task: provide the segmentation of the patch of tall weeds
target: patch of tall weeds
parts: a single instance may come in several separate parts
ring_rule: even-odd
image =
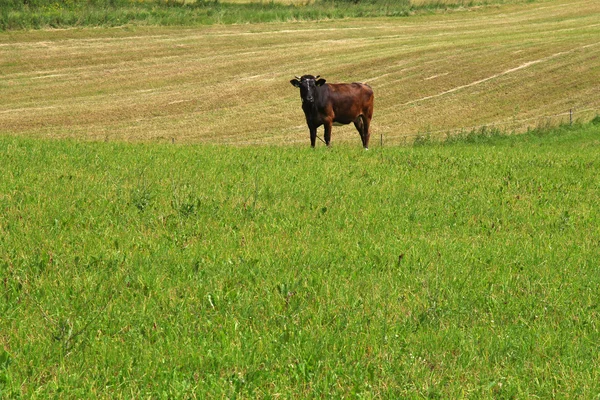
[[[180,0],[68,0],[64,1],[46,0],[0,0],[0,31],[10,30],[99,26],[113,27],[131,24],[174,25],[190,26],[199,25],[245,23],[278,22],[304,20],[394,16],[406,16],[415,12],[436,9],[447,9],[449,5],[441,3],[430,3],[422,5],[414,5],[408,0],[318,0],[311,3],[299,4],[286,4],[275,1],[268,2],[232,3],[216,0],[198,0],[194,2],[187,2]]]

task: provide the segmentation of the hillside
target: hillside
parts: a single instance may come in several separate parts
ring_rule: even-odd
[[[236,144],[306,144],[308,135],[296,90],[288,82],[295,75],[307,73],[320,74],[331,82],[364,81],[373,86],[376,95],[373,135],[389,144],[403,143],[422,133],[441,135],[484,125],[515,131],[568,120],[571,108],[575,119],[589,120],[600,110],[600,49],[599,2],[591,0],[549,0],[527,4],[511,4],[405,18],[346,19],[329,21],[183,27],[140,27],[0,32],[0,132],[37,137],[66,137],[100,140],[202,142]],[[334,128],[333,143],[360,141],[352,128]]]

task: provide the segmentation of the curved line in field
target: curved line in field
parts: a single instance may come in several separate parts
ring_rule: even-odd
[[[467,88],[472,87],[499,77],[524,69],[533,65],[548,61],[557,57],[583,49],[599,45],[600,41],[574,49],[556,53],[546,57],[530,61],[513,68],[504,71],[482,79],[441,92],[433,95],[427,96],[404,103],[401,105],[404,106],[409,105],[423,101],[439,97]]]
[[[28,111],[41,110],[54,109],[58,107],[54,106],[47,106],[45,107],[34,107],[20,108],[12,109],[0,110],[0,114],[5,114],[17,112]]]

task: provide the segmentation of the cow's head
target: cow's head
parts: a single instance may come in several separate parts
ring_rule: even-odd
[[[300,88],[300,92],[301,96],[303,102],[308,102],[312,103],[315,99],[316,88],[325,84],[326,80],[324,79],[319,79],[320,76],[304,75],[301,77],[296,77],[289,82],[294,86]]]

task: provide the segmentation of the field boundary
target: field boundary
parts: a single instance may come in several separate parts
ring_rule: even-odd
[[[92,2],[59,2],[48,0],[36,0],[24,3],[10,0],[0,6],[0,31],[31,29],[82,27],[114,27],[132,25],[175,26],[196,26],[201,25],[332,20],[350,18],[379,17],[404,17],[421,13],[427,13],[487,6],[506,3],[500,0],[447,3],[436,1],[424,4],[414,4],[407,0],[389,1],[385,0],[357,1],[329,1],[325,0],[296,4],[257,1],[238,3],[234,2],[198,0],[192,3],[183,1],[167,0],[148,0],[139,2],[124,0],[96,0]],[[525,0],[512,0],[513,3],[525,2]]]
[[[560,113],[545,115],[539,115],[525,118],[513,119],[503,122],[495,122],[487,124],[472,125],[459,128],[428,130],[400,135],[386,135],[381,133],[372,139],[377,139],[377,144],[379,145],[391,142],[391,145],[404,145],[417,138],[429,137],[434,140],[437,139],[444,140],[461,134],[489,129],[498,131],[508,135],[519,135],[531,130],[544,129],[551,129],[564,125],[569,126],[579,123],[586,123],[592,120],[600,114],[600,106],[593,108],[573,108]],[[517,129],[511,128],[511,125],[520,126],[531,121],[533,124],[524,129]]]

